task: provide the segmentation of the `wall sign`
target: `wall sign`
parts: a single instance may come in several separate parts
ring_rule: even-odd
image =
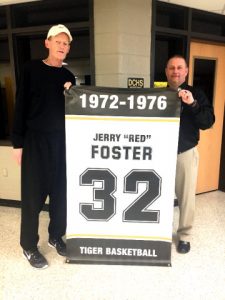
[[[128,80],[127,84],[128,88],[144,88],[144,78],[128,78]]]
[[[67,261],[75,263],[131,264],[160,265],[171,265],[171,252],[175,172],[179,126],[180,104],[177,93],[168,89],[134,89],[86,87],[74,87],[66,92],[66,141],[67,153],[67,195],[68,199],[67,228]]]

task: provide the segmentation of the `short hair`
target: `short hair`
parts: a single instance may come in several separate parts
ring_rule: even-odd
[[[185,63],[186,67],[188,67],[185,57],[179,54],[176,54],[172,56],[167,60],[166,66],[167,68],[168,63],[171,59],[178,58],[183,59]]]

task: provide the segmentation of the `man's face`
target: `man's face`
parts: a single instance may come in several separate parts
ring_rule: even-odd
[[[166,76],[170,87],[177,89],[184,81],[185,83],[185,79],[188,73],[188,68],[187,68],[185,60],[182,58],[176,57],[169,60],[167,66],[165,70]]]
[[[61,33],[57,35],[45,40],[45,45],[49,50],[49,55],[55,59],[62,61],[65,59],[70,49],[69,37],[65,33]]]

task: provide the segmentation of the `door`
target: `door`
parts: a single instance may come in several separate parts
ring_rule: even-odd
[[[200,156],[197,189],[197,193],[199,193],[217,190],[219,185],[219,177],[220,165],[221,149],[224,113],[225,93],[225,84],[224,80],[225,76],[225,46],[193,41],[190,48],[189,75],[189,85],[200,85],[204,90],[212,103],[214,107],[214,112],[216,117],[216,121],[212,128],[204,131],[200,130],[200,141],[198,147]],[[201,86],[203,82],[203,86]]]

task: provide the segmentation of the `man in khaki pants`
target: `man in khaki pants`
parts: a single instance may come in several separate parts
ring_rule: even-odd
[[[178,147],[178,151],[176,171],[175,191],[177,198],[180,212],[179,223],[177,234],[178,241],[177,250],[180,253],[186,253],[190,251],[190,239],[194,220],[195,206],[195,197],[198,169],[198,164],[199,158],[198,151],[196,147],[199,140],[199,131],[200,129],[204,130],[210,128],[215,121],[213,109],[204,93],[200,90],[186,84],[185,81],[188,71],[187,63],[183,57],[179,55],[175,55],[168,60],[165,71],[168,82],[168,86],[173,89],[178,91],[178,94],[181,100],[181,106],[180,125]]]

